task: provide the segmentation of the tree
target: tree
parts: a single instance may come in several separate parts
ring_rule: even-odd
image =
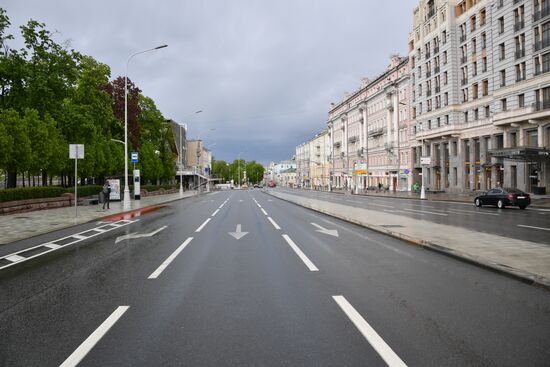
[[[138,118],[140,114],[139,98],[141,91],[130,79],[127,80],[128,88],[127,106],[128,108],[128,131],[129,141],[133,147],[139,150],[141,146],[140,135],[140,127],[138,122]],[[125,101],[124,90],[125,86],[124,77],[120,76],[110,82],[103,88],[111,97],[112,109],[115,116],[119,123],[117,131],[120,133],[114,137],[123,140],[124,136]]]
[[[263,180],[264,173],[265,169],[262,165],[254,161],[249,161],[251,162],[247,162],[246,167],[247,176],[250,182],[254,184],[259,183]]]
[[[0,123],[2,123],[5,130],[9,132],[7,142],[7,150],[9,155],[5,157],[5,169],[8,173],[7,187],[12,188],[16,187],[17,177],[17,172],[23,172],[29,169],[32,151],[31,150],[31,144],[25,119],[21,119],[19,113],[13,109],[0,111]]]
[[[162,161],[161,161],[156,152],[157,152],[154,146],[151,142],[145,141],[139,151],[140,158],[140,162],[141,174],[144,180],[148,180],[157,183],[160,178],[162,177],[163,171]]]
[[[223,160],[217,160],[213,159],[212,164],[212,174],[215,178],[219,178],[224,182],[228,181],[229,179],[229,169],[226,162]]]

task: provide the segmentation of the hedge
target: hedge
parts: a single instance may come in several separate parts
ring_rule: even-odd
[[[22,188],[4,189],[0,190],[0,202],[5,202],[10,201],[31,199],[40,198],[58,197],[67,192],[65,188],[57,186],[47,186],[43,187],[30,187]]]
[[[58,186],[41,186],[39,187],[30,187],[7,189],[0,189],[0,202],[41,198],[58,197],[65,193],[74,193],[74,187],[69,188],[65,188]],[[91,196],[99,194],[102,189],[102,185],[87,185],[85,186],[78,186],[78,197]],[[144,185],[140,188],[149,192],[156,191],[162,188],[166,190],[171,189],[178,188],[178,185]],[[133,187],[130,187],[130,192],[133,192]]]

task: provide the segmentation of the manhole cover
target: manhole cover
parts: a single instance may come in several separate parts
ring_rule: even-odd
[[[401,228],[405,226],[400,225],[393,225],[389,224],[387,225],[380,225],[381,227],[390,228]]]

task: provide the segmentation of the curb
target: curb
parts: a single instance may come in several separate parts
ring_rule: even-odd
[[[421,199],[418,197],[412,197],[392,196],[388,195],[366,194],[350,194],[351,197],[355,196],[368,197],[384,198],[395,199],[404,199],[420,201],[429,202],[446,202],[467,204],[471,203],[473,206],[473,201],[476,196],[472,196],[471,200],[467,201],[463,200],[443,199],[439,198]],[[327,191],[312,190],[302,189],[294,189],[297,190],[302,190],[315,192],[319,192],[331,194],[346,194],[345,192]],[[545,209],[550,209],[550,206],[539,205],[535,204],[531,204],[528,206],[532,208]]]
[[[362,222],[342,215],[338,215],[297,203],[293,201],[278,196],[270,192],[265,192],[269,195],[293,204],[336,218],[367,228],[376,232],[384,234],[404,241],[410,244],[424,248],[431,251],[439,253],[466,263],[480,267],[508,277],[519,281],[523,283],[544,289],[550,292],[550,279],[526,272],[498,263],[492,263],[478,257],[450,249],[443,246],[410,236],[395,232],[383,227]]]
[[[84,222],[78,223],[67,223],[67,225],[47,231],[35,234],[31,236],[14,240],[6,243],[0,243],[0,246],[10,245],[16,242],[27,240],[43,235],[70,228],[100,220],[108,220],[106,218],[114,216],[122,216],[126,213],[130,213],[137,210],[141,210],[142,211],[147,208],[162,206],[166,206],[166,204],[180,200],[191,198],[195,197],[195,194],[190,196],[186,196],[182,198],[176,198],[176,199],[164,202],[165,203],[154,204],[137,209],[133,209],[129,211],[110,214],[106,216],[100,217],[95,218]]]

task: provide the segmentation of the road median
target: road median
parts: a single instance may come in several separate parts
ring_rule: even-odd
[[[357,207],[280,192],[272,190],[266,192],[275,197],[370,229],[405,241],[411,244],[444,254],[460,260],[486,268],[516,279],[528,284],[539,286],[550,291],[550,247],[545,245],[486,233],[477,232],[454,226],[434,223],[388,213],[382,211]]]

